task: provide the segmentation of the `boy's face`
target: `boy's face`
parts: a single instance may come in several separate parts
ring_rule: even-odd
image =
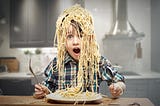
[[[66,36],[66,49],[71,56],[77,61],[79,60],[80,53],[81,49],[80,50],[81,45],[79,44],[81,44],[81,40],[80,36],[79,36],[77,31],[75,27],[71,25],[68,27],[68,30]]]

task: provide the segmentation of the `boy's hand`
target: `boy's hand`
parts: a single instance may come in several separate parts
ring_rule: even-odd
[[[35,92],[33,96],[34,98],[39,99],[46,97],[44,96],[50,93],[48,88],[46,86],[39,84],[35,84]]]
[[[125,86],[123,82],[119,82],[115,83],[112,83],[109,87],[110,92],[114,99],[115,98],[116,98],[123,94],[123,92],[125,88]]]

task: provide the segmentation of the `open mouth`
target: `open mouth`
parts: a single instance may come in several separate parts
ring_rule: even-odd
[[[80,49],[79,48],[75,48],[74,47],[73,52],[77,54],[80,53]]]

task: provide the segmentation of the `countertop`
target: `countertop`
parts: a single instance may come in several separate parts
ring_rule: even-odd
[[[123,76],[127,79],[147,79],[145,78],[149,79],[160,78],[160,73],[156,72],[142,72],[138,73],[138,75],[125,75]]]
[[[0,73],[0,78],[29,78],[33,76],[29,74],[24,72],[12,72],[14,73],[2,72],[4,73]]]
[[[142,73],[138,73],[138,75],[125,75],[123,76],[127,79],[137,79],[152,78],[160,78],[160,73],[154,72],[148,72],[144,73],[146,72],[140,72]],[[31,73],[27,73],[23,72],[14,73],[2,72],[4,73],[0,73],[0,78],[33,78],[33,75]],[[40,73],[40,76],[38,73],[37,76],[39,77],[43,77],[41,78],[45,77],[42,75],[44,73]]]
[[[34,84],[36,83],[36,81],[34,77],[31,73],[20,72],[14,73],[2,72],[4,73],[0,73],[0,79],[13,79],[22,80],[29,79],[33,82],[31,83]],[[41,82],[46,78],[42,75],[38,75],[40,74],[36,75],[39,81],[40,82]]]
[[[58,103],[52,100],[42,99],[36,99],[31,96],[0,96],[0,106],[4,105],[11,106],[70,106],[75,104],[68,104],[62,103]],[[91,104],[86,104],[85,105],[90,106],[96,105],[101,106],[108,106],[106,105],[111,106],[139,106],[137,105],[136,104],[136,103],[140,104],[140,106],[154,106],[152,102],[147,98],[121,98],[117,99],[103,98],[102,100],[90,103]],[[85,104],[78,104],[79,105],[83,105]]]

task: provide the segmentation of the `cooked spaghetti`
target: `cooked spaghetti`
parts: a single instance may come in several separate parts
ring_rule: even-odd
[[[57,61],[57,66],[59,74],[59,79],[64,79],[65,75],[64,68],[64,60],[66,52],[67,52],[65,48],[66,40],[66,35],[68,26],[71,25],[71,21],[73,20],[78,23],[78,24],[81,29],[81,32],[77,27],[77,31],[80,36],[82,36],[81,39],[81,48],[79,60],[79,69],[77,78],[73,79],[76,80],[77,80],[77,84],[76,88],[75,86],[68,87],[64,90],[58,90],[57,92],[64,96],[70,97],[74,96],[75,97],[83,92],[85,87],[84,86],[89,83],[92,90],[91,91],[91,92],[95,91],[93,89],[93,85],[96,85],[96,88],[98,87],[97,76],[99,73],[99,62],[100,58],[99,49],[97,42],[96,43],[94,28],[93,19],[89,12],[83,8],[79,5],[75,5],[70,8],[65,10],[64,11],[58,18],[56,25],[56,31],[55,35],[54,44],[57,48],[58,51],[57,56],[58,60]],[[59,83],[63,83],[63,81],[59,80],[62,81]],[[90,95],[89,93],[88,97]],[[84,83],[85,81],[85,85]],[[97,89],[96,90],[97,93]]]
[[[87,91],[82,93],[78,92],[72,92],[68,93],[68,91],[64,90],[58,90],[53,94],[55,95],[59,98],[62,99],[66,99],[74,101],[74,100],[77,101],[85,101],[92,100],[101,99],[102,98],[101,95],[96,93]]]

